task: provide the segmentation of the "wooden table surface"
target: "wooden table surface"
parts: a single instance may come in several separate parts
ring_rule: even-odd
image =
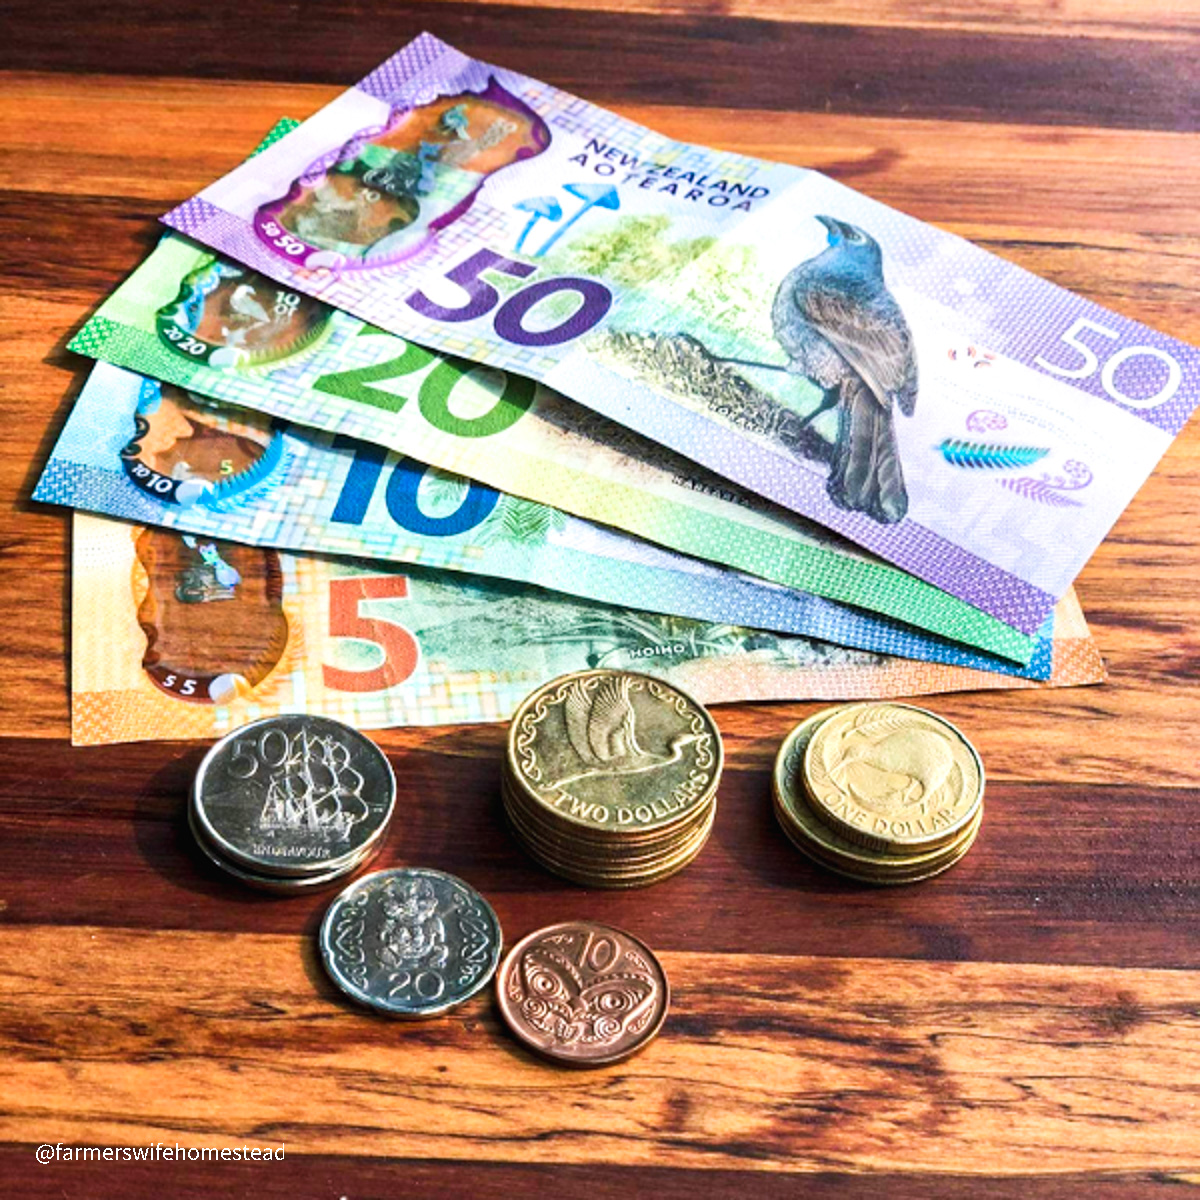
[[[20,1196],[511,1197],[544,1186],[563,1196],[1171,1197],[1200,1181],[1200,887],[1197,870],[1200,625],[1200,422],[1187,428],[1077,582],[1112,678],[1102,688],[957,696],[933,701],[978,742],[990,775],[988,816],[975,850],[946,877],[908,889],[872,892],[810,868],[773,826],[768,770],[783,733],[814,705],[719,708],[729,758],[715,833],[703,856],[678,878],[634,894],[596,894],[562,884],[527,861],[504,832],[497,791],[503,727],[384,732],[403,800],[383,861],[431,865],[465,876],[491,899],[511,939],[552,920],[581,914],[634,929],[660,952],[675,987],[674,1009],[658,1042],[627,1064],[591,1073],[559,1073],[519,1051],[482,997],[446,1019],[414,1026],[373,1018],[340,1000],[314,957],[314,933],[328,896],[273,901],[247,893],[198,862],[182,823],[184,794],[204,747],[183,741],[75,750],[68,745],[68,518],[27,498],[87,367],[63,346],[88,313],[153,245],[159,213],[233,166],[280,114],[305,117],[422,28],[677,136],[815,167],[1169,334],[1200,342],[1200,4],[1122,0],[825,0],[636,0],[301,5],[275,0],[110,0],[102,5],[22,0],[4,21],[0,225],[3,261],[0,492],[0,1174]],[[267,1164],[35,1162],[36,1145],[286,1145],[286,1160]]]

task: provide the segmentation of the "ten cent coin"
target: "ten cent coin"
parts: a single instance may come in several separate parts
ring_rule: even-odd
[[[656,956],[640,940],[618,929],[593,922],[579,921],[550,926],[528,935],[513,947],[497,974],[497,996],[501,1014],[515,1036],[532,1051],[559,1064],[575,1067],[595,1067],[616,1063],[638,1052],[656,1036],[665,1018],[669,1003],[669,984]]]

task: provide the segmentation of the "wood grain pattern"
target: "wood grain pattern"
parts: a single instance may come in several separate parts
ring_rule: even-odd
[[[922,886],[877,893],[811,868],[777,832],[769,806],[769,770],[782,734],[814,705],[720,707],[729,758],[712,843],[684,874],[642,893],[590,894],[549,877],[521,854],[505,831],[496,793],[503,729],[491,727],[381,732],[401,782],[402,810],[383,857],[461,873],[490,897],[511,939],[546,921],[581,914],[632,928],[663,954],[677,997],[663,1036],[643,1056],[597,1074],[564,1075],[528,1058],[505,1037],[483,998],[449,1019],[420,1026],[390,1024],[343,1003],[315,963],[313,935],[328,897],[271,899],[237,889],[196,857],[181,820],[184,793],[204,747],[172,742],[75,750],[68,747],[66,521],[27,496],[87,368],[63,347],[94,305],[154,244],[158,213],[232,166],[281,114],[304,117],[420,28],[589,96],[665,133],[819,169],[1172,335],[1200,342],[1196,287],[1200,250],[1200,4],[1085,0],[511,0],[364,8],[344,0],[298,9],[279,0],[19,4],[0,48],[0,235],[5,267],[0,289],[0,919],[0,1175],[25,1197],[414,1196],[760,1197],[1003,1198],[1159,1196],[1200,1184],[1200,536],[1200,425],[1187,428],[1077,582],[1112,677],[1104,688],[936,698],[933,706],[970,731],[989,767],[988,813],[978,845],[952,873]],[[35,1163],[34,1148],[43,1143],[288,1144],[282,1164]]]
[[[659,16],[636,11],[554,10],[510,4],[419,2],[373,10],[369,27],[349,32],[361,11],[351,0],[332,0],[305,9],[302,21],[288,0],[212,0],[178,37],[179,6],[148,8],[137,0],[116,0],[92,9],[48,0],[9,32],[0,66],[18,70],[92,71],[101,62],[106,73],[344,83],[361,77],[389,51],[427,29],[466,51],[609,104],[652,102],[668,92],[674,102],[694,106],[981,118],[1160,129],[1195,129],[1200,110],[1194,39],[1187,37],[1136,41],[1064,35],[1050,23],[1034,37],[1003,31],[984,33],[952,25],[914,28],[713,16],[703,7]],[[144,52],[148,40],[161,48],[155,55]],[[56,36],[69,21],[73,37]]]
[[[173,933],[78,928],[0,931],[0,986],[8,1069],[19,1098],[0,1119],[0,1137],[14,1141],[135,1143],[153,1139],[189,1110],[188,1134],[205,1144],[288,1143],[298,1152],[464,1159],[485,1150],[492,1161],[604,1163],[695,1168],[921,1170],[928,1164],[927,1138],[937,1138],[940,1168],[959,1171],[1003,1156],[1002,1173],[1035,1171],[1051,1155],[1076,1155],[1098,1172],[1190,1168],[1200,1136],[1200,1057],[1194,979],[1190,972],[1082,967],[871,961],[848,958],[670,952],[660,955],[674,988],[670,1036],[603,1076],[553,1071],[512,1043],[485,998],[476,999],[446,1019],[382,1039],[379,1018],[353,1010],[323,975],[311,938],[294,935]],[[9,1025],[6,1005],[17,1002],[21,1016]],[[46,1101],[70,1093],[69,1105]]]

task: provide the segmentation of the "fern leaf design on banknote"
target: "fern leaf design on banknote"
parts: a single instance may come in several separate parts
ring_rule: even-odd
[[[1087,488],[1093,480],[1093,475],[1087,465],[1074,460],[1064,462],[1061,474],[1044,473],[1039,477],[1027,476],[1000,481],[1005,487],[1026,499],[1045,505],[1058,508],[1082,507],[1083,502],[1069,493]]]
[[[977,470],[1004,470],[1029,466],[1045,457],[1050,452],[1046,449],[1037,447],[970,442],[959,439],[944,439],[939,447],[944,459],[952,466]]]

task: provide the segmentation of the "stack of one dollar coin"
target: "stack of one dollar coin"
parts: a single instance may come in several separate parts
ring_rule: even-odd
[[[704,707],[676,687],[649,676],[620,670],[596,669],[563,676],[534,691],[519,708],[510,725],[502,795],[512,830],[529,854],[549,870],[583,885],[611,888],[635,887],[666,878],[691,862],[704,846],[714,822],[723,751],[719,730]]]
[[[329,885],[366,864],[379,849],[395,805],[396,781],[387,757],[364,735],[334,719],[304,715],[287,715],[249,723],[217,741],[200,764],[192,788],[188,813],[190,828],[202,853],[222,871],[244,883],[263,890],[289,894]]]
[[[983,818],[984,770],[977,751],[956,727],[926,710],[898,703],[869,703],[843,706],[818,713],[791,730],[776,759],[773,783],[775,813],[786,834],[804,854],[828,869],[857,880],[877,884],[909,883],[935,876],[958,862],[972,846]]]

